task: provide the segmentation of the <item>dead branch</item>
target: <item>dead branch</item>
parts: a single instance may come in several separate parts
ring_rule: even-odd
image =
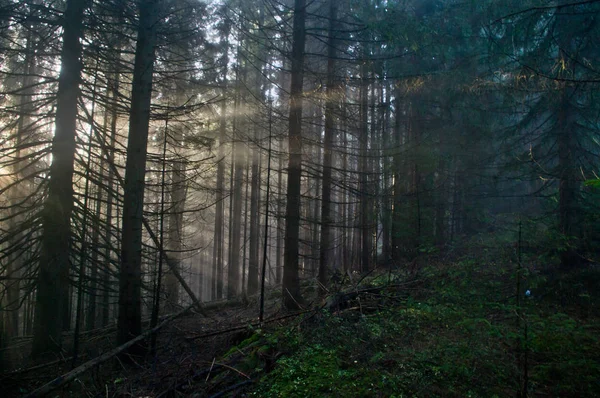
[[[228,333],[246,329],[250,326],[251,327],[260,327],[260,323],[256,323],[248,324],[220,330],[204,334],[194,336],[185,338],[187,341],[191,341],[199,339],[206,338]],[[304,310],[306,311],[301,311],[275,318],[263,321],[263,324],[270,323],[301,315],[310,312],[314,310]]]
[[[148,330],[140,335],[116,348],[83,364],[69,372],[56,378],[48,383],[30,393],[26,398],[41,397],[71,381],[87,371],[103,363],[119,354],[135,344],[143,340],[158,331],[174,319],[188,311],[193,306],[189,306],[179,312],[174,314],[167,318],[153,329]]]

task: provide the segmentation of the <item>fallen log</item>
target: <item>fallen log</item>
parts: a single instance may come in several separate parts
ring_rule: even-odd
[[[405,283],[379,286],[338,292],[331,295],[327,298],[323,307],[331,312],[346,309],[349,307],[350,302],[358,298],[363,295],[372,294],[381,294],[382,291],[394,288],[402,288],[416,281],[410,281]]]
[[[119,354],[135,344],[143,340],[158,331],[174,319],[188,311],[193,306],[188,306],[179,312],[174,314],[167,318],[153,329],[148,330],[140,335],[116,348],[85,363],[67,373],[56,378],[27,395],[26,398],[32,398],[41,397],[71,381],[87,371],[103,363]]]
[[[250,327],[256,328],[257,327],[261,327],[261,322],[256,322],[230,328],[193,336],[184,338],[187,341],[193,341],[199,339],[206,338],[228,333],[244,330]],[[270,323],[294,317],[311,312],[314,310],[305,310],[301,311],[262,321],[262,324]]]
[[[195,306],[202,315],[206,317],[209,317],[205,310],[204,310],[203,306],[179,272],[176,265],[172,261],[167,255],[165,251],[160,244],[159,240],[154,232],[151,227],[147,219],[143,216],[142,220],[145,227],[147,231],[157,248],[159,248],[160,254],[162,255],[171,271],[176,278],[189,296],[192,300]]]

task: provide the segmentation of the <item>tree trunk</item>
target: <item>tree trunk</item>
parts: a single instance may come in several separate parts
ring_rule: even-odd
[[[169,217],[168,246],[171,251],[170,257],[178,271],[181,265],[181,254],[183,246],[183,216],[185,208],[186,183],[185,182],[185,159],[178,155],[173,162],[171,174],[171,195]],[[173,271],[169,271],[166,275],[165,285],[166,289],[166,308],[168,313],[174,312],[178,309],[179,299],[179,283],[177,279],[173,274]],[[173,134],[173,146],[174,148],[181,143],[183,136],[181,126],[177,126],[172,130]]]
[[[289,309],[297,309],[302,301],[300,294],[299,275],[299,245],[301,185],[302,135],[302,108],[303,70],[305,38],[306,0],[295,0],[293,22],[291,83],[290,96],[289,123],[289,152],[287,197],[283,284],[283,305]]]
[[[342,253],[342,267],[345,274],[351,267],[350,253],[351,239],[349,239],[349,226],[350,228],[349,218],[351,213],[351,206],[352,206],[348,189],[348,150],[344,149],[342,153],[342,168],[343,172],[342,185],[344,188],[342,191],[343,204],[342,205],[342,232],[341,243]],[[342,129],[342,148],[348,148],[348,138],[346,112],[346,95],[344,94],[342,101],[341,119]]]
[[[77,110],[81,69],[81,45],[80,40],[83,34],[82,23],[86,1],[82,0],[68,0],[64,16],[63,31],[63,41],[55,123],[55,133],[52,145],[52,164],[50,168],[50,176],[48,196],[44,204],[42,215],[42,244],[37,285],[36,311],[32,355],[37,357],[46,352],[60,350],[62,343],[62,334],[65,308],[69,302],[69,283],[71,232],[70,222],[73,205],[73,182]]]
[[[252,158],[252,176],[251,183],[250,206],[250,222],[249,253],[248,271],[247,294],[252,295],[258,291],[259,245],[259,217],[260,219],[259,204],[260,176],[259,153],[257,148],[254,148]]]
[[[573,90],[568,87],[562,87],[561,98],[558,113],[557,133],[558,137],[559,203],[559,226],[561,234],[567,239],[569,243],[566,249],[560,255],[561,267],[566,268],[572,267],[580,262],[577,253],[577,241],[578,207],[577,200],[579,193],[579,182],[577,178],[577,167],[575,163],[576,141],[571,114],[571,109],[572,105],[570,103]]]
[[[370,267],[371,247],[371,219],[370,198],[370,191],[368,173],[368,155],[369,157],[368,144],[369,129],[368,124],[368,96],[367,63],[366,59],[368,54],[363,45],[361,66],[360,107],[360,129],[359,140],[360,146],[359,169],[360,199],[361,206],[360,215],[361,245],[360,255],[361,261],[360,267],[362,272],[368,271]]]
[[[241,130],[240,122],[241,118],[237,113],[240,108],[241,99],[241,83],[238,82],[236,89],[236,115],[234,130],[233,157],[234,167],[234,171],[232,187],[232,206],[230,213],[231,220],[230,243],[230,250],[228,268],[227,298],[233,298],[238,294],[240,281],[240,252],[241,246],[240,242],[241,236],[242,198],[242,188],[244,181],[244,165],[246,156],[244,155],[239,135]],[[238,71],[238,79],[241,81],[245,80],[245,66],[237,66],[244,69]]]
[[[283,155],[282,157],[283,149],[282,143],[280,140],[279,146],[280,154],[278,164],[278,169],[277,184],[278,188],[277,197],[277,222],[276,245],[276,268],[275,272],[276,276],[276,284],[282,283],[282,273],[283,269],[282,262],[282,249],[284,225],[283,210],[284,201],[283,192]]]
[[[246,166],[245,170],[246,180],[244,196],[244,208],[243,212],[244,216],[243,239],[242,252],[243,254],[241,276],[242,274],[242,279],[241,283],[242,289],[242,295],[246,295],[247,285],[246,277],[247,273],[248,251],[248,235],[249,213],[249,199],[250,195],[249,192],[250,184],[248,183],[248,179],[250,175],[250,163],[246,161]]]
[[[386,147],[387,143],[392,143],[389,133],[391,108],[391,88],[389,84],[385,84],[385,94],[383,122],[382,131],[382,139],[381,141],[384,146],[382,149],[383,161],[383,175],[382,216],[382,250],[383,260],[387,262],[391,257],[392,253],[391,248],[391,216],[390,195],[391,191],[390,186],[390,156],[389,146]]]
[[[397,89],[394,100],[395,104],[394,109],[395,114],[394,133],[394,137],[393,172],[393,205],[392,214],[391,237],[391,253],[394,263],[398,264],[401,258],[401,230],[402,226],[401,213],[402,200],[401,189],[401,178],[402,158],[401,154],[402,140],[401,105],[400,100],[399,91]]]
[[[19,117],[17,127],[15,149],[15,157],[16,161],[13,166],[16,184],[9,192],[11,207],[11,216],[7,223],[10,236],[10,246],[13,252],[6,265],[5,275],[8,279],[6,283],[6,306],[4,310],[4,325],[5,329],[4,342],[9,345],[10,340],[19,335],[20,281],[21,268],[24,262],[26,254],[21,249],[24,237],[22,225],[24,219],[20,214],[23,208],[28,205],[27,200],[30,190],[30,182],[24,176],[28,175],[28,162],[25,148],[32,136],[31,125],[32,104],[34,93],[34,77],[36,61],[34,54],[35,45],[32,33],[34,28],[29,25],[26,41],[25,67],[21,83],[21,92],[19,100]]]
[[[229,36],[231,29],[231,24],[226,21],[225,29],[222,34],[225,41],[221,61],[223,69],[221,83],[223,87],[221,93],[223,97],[220,108],[219,133],[219,143],[217,173],[216,203],[213,248],[212,271],[212,286],[215,287],[219,276],[222,275],[224,250],[224,204],[225,174],[224,147],[226,139],[227,119],[226,115],[227,107],[227,90],[228,80],[227,75],[229,68],[229,59],[228,55],[229,47]],[[212,299],[216,299],[216,287],[211,290]]]
[[[158,19],[158,0],[140,0],[139,5],[140,15],[133,76],[126,168],[125,172],[123,222],[121,244],[121,266],[119,276],[119,308],[117,332],[117,344],[123,344],[141,334],[141,274],[142,252],[142,228],[148,134],[157,31]],[[136,345],[131,350],[131,354],[142,354],[141,346]]]
[[[252,160],[252,168],[250,218],[250,238],[247,290],[247,295],[252,295],[258,292],[259,280],[259,267],[260,221],[260,199],[261,177],[261,166],[260,147],[261,139],[260,128],[256,127],[253,129],[255,145],[253,149]],[[255,69],[253,87],[253,96],[259,100],[258,106],[262,106],[265,102],[263,87],[264,80],[263,71],[267,56],[264,45],[258,42],[259,48],[255,57],[253,63]],[[258,20],[256,24],[257,32],[262,32],[264,24],[264,17],[265,13],[263,9],[259,9]]]

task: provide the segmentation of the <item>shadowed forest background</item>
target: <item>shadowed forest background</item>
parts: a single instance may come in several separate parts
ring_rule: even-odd
[[[249,381],[224,383],[241,375],[222,367],[223,377],[199,394],[232,394],[259,384],[258,396],[372,396],[397,391],[413,396],[593,396],[600,391],[597,303],[598,298],[600,227],[600,1],[552,0],[281,0],[23,0],[0,0],[0,370],[27,395],[20,370],[49,363],[55,371],[36,377],[35,387],[118,346],[124,367],[161,353],[155,329],[179,316],[212,318],[211,307],[236,305],[249,309],[238,321],[262,330],[212,345],[242,349],[258,340],[274,351],[252,352],[265,375],[274,371],[273,384],[239,370]],[[352,368],[365,358],[341,366],[339,349],[365,333],[374,353],[382,352],[370,368],[402,366],[400,359],[389,357],[387,342],[419,323],[428,336],[437,334],[435,322],[463,327],[436,349],[489,324],[488,339],[502,338],[510,357],[490,355],[490,363],[511,363],[503,370],[483,368],[479,382],[466,377],[489,352],[461,352],[424,359],[421,368],[398,368],[393,374],[425,371],[414,380],[369,389],[337,390],[307,371],[299,379],[312,380],[303,391],[290,383],[306,360],[339,364],[334,370],[319,362],[314,367],[356,381]],[[311,336],[262,331],[265,315],[312,311],[329,310],[303,321]],[[473,363],[456,374],[456,391],[435,375],[454,372],[435,362],[473,355]],[[393,324],[367,323],[369,308],[397,312],[401,301],[402,312],[376,318]],[[351,329],[334,349],[321,342],[338,339],[316,331]],[[105,346],[93,348],[96,330],[106,334]],[[85,389],[91,397],[105,392],[95,381]],[[184,396],[182,390],[175,382],[164,396]],[[207,334],[220,329],[215,325],[195,330]],[[467,324],[466,318],[482,310],[477,322]],[[427,377],[434,387],[415,387]],[[343,317],[358,311],[363,318]]]

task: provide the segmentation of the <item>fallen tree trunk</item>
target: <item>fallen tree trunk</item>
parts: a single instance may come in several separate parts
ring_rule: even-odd
[[[190,297],[198,310],[203,316],[208,317],[208,316],[202,305],[187,283],[185,281],[179,272],[176,265],[172,261],[167,255],[166,253],[152,229],[147,219],[144,216],[142,220],[147,231],[157,248],[159,248],[160,254],[162,255],[173,274],[179,282]]]
[[[338,292],[329,296],[326,300],[322,308],[324,308],[331,312],[342,309],[348,308],[351,301],[358,299],[361,295],[376,294],[381,294],[383,291],[395,288],[397,289],[402,288],[417,281],[410,281],[405,283],[379,286]]]
[[[187,341],[191,341],[199,339],[211,337],[219,335],[248,329],[250,327],[256,328],[260,328],[264,324],[270,323],[294,317],[314,311],[315,310],[302,310],[304,311],[297,312],[290,314],[285,315],[275,318],[266,320],[262,322],[250,323],[243,325],[230,328],[207,333],[189,337],[184,338]]]
[[[174,314],[167,318],[153,329],[148,330],[135,338],[110,351],[83,364],[69,372],[56,378],[27,395],[26,398],[32,398],[41,397],[71,381],[87,371],[103,363],[119,354],[135,344],[143,340],[149,336],[155,333],[174,319],[188,311],[193,306],[189,306],[179,312]]]

